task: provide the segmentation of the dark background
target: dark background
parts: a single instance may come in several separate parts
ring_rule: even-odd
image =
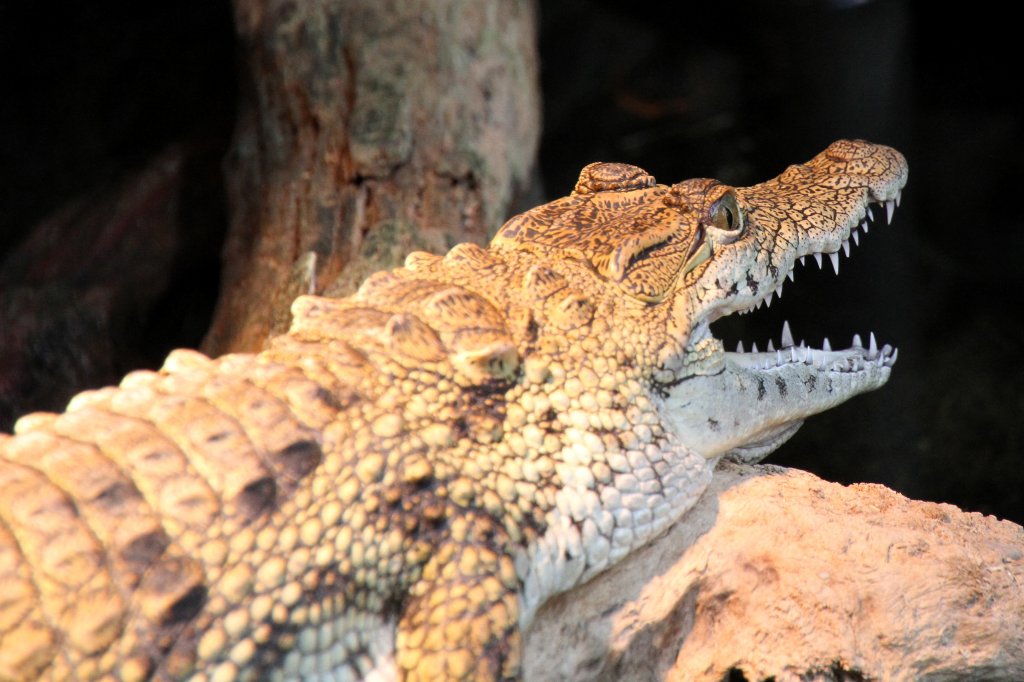
[[[922,0],[730,2],[665,4],[562,0],[541,3],[540,41],[545,113],[540,172],[547,198],[568,193],[581,166],[596,160],[635,162],[666,183],[704,175],[743,185],[771,178],[791,163],[808,159],[838,137],[859,137],[896,146],[909,158],[910,180],[892,226],[872,229],[835,277],[829,265],[804,267],[769,311],[715,324],[717,335],[763,344],[788,318],[797,337],[817,346],[826,334],[837,347],[870,330],[901,351],[889,385],[813,419],[770,461],[807,469],[831,480],[880,482],[906,494],[1024,522],[1024,373],[1018,353],[1024,338],[1019,298],[1024,282],[1024,215],[1018,198],[1024,171],[1024,120],[1017,99],[1022,69],[1019,33],[995,3],[976,2],[953,13]],[[198,344],[216,296],[218,246],[226,221],[218,169],[230,137],[238,88],[230,6],[225,2],[190,0],[177,3],[69,4],[58,9],[0,2],[0,338],[32,339],[30,348],[0,344],[0,426],[8,429],[17,412],[60,405],[3,403],[28,385],[51,387],[62,372],[71,379],[108,383],[130,368],[157,365],[170,347]],[[170,145],[184,145],[189,162],[180,204],[188,219],[167,272],[167,285],[153,302],[108,317],[81,292],[96,290],[86,254],[59,255],[84,266],[42,293],[18,267],[18,246],[54,210],[138,170]],[[25,311],[44,309],[49,321],[28,323]],[[103,351],[112,348],[117,362],[102,364]]]

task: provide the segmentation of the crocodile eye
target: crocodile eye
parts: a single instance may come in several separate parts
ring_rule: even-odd
[[[720,230],[738,234],[742,232],[744,228],[744,222],[743,215],[736,200],[735,195],[731,192],[727,192],[719,201],[715,203],[710,212],[710,219],[712,224]]]

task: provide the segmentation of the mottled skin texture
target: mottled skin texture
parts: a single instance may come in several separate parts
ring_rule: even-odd
[[[895,199],[907,176],[904,158],[887,147],[844,141],[767,183],[740,189],[701,179],[666,187],[632,165],[596,164],[585,169],[573,194],[509,220],[487,249],[463,243],[443,257],[412,253],[401,270],[373,275],[350,299],[298,298],[292,328],[260,355],[231,355],[212,360],[192,351],[172,352],[161,371],[132,373],[119,386],[78,395],[63,414],[30,414],[0,445],[0,679],[360,679],[509,679],[519,676],[521,631],[543,600],[598,573],[667,527],[698,499],[719,456],[759,459],[789,436],[804,417],[885,382],[893,359],[888,349],[727,354],[707,330],[715,318],[756,305],[781,284],[800,255],[837,251],[862,220],[868,203]]]

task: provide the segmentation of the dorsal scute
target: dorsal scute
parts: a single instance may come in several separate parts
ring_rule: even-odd
[[[637,190],[652,187],[656,184],[655,178],[644,170],[631,164],[619,163],[596,162],[590,164],[583,168],[574,189],[575,194],[590,194],[600,192]]]
[[[444,257],[444,263],[448,266],[467,266],[476,271],[504,267],[505,263],[490,251],[474,243],[459,243],[451,249]]]
[[[452,286],[434,294],[423,306],[423,315],[438,333],[442,341],[451,354],[454,365],[476,384],[492,379],[511,379],[519,363],[519,355],[512,337],[507,328],[505,316],[484,297],[463,287]]]
[[[309,296],[299,297],[293,305],[292,335],[298,338],[330,338],[364,354],[380,372],[390,360],[406,367],[433,365],[446,359],[463,375],[464,383],[475,384],[512,378],[519,363],[519,354],[504,313],[482,294],[456,283],[479,279],[481,270],[500,271],[507,268],[504,259],[477,245],[460,243],[441,258],[418,257],[416,264],[426,266],[422,271],[400,269],[373,275],[350,298],[337,300]]]
[[[442,257],[434,254],[422,251],[414,251],[407,255],[404,262],[404,268],[414,272],[418,272],[429,271],[431,267],[435,267],[442,261]]]
[[[570,286],[565,277],[561,274],[544,265],[536,264],[528,269],[521,281],[521,287],[526,296],[534,300],[545,300]]]
[[[390,350],[399,355],[423,362],[437,362],[443,359],[446,353],[444,346],[436,331],[412,313],[405,312],[392,315],[384,326],[384,334],[388,337]]]

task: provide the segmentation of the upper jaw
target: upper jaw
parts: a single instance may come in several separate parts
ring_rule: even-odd
[[[716,248],[709,267],[700,278],[713,282],[708,285],[696,281],[694,307],[698,317],[709,322],[735,312],[748,312],[781,296],[786,279],[793,281],[795,264],[806,262],[809,255],[821,268],[827,259],[838,275],[841,255],[848,256],[872,226],[884,220],[888,224],[900,202],[908,174],[905,158],[894,149],[861,141],[840,140],[806,163],[791,166],[776,178],[760,184],[734,189],[748,222],[747,234],[739,241]]]
[[[877,198],[869,192],[864,201],[843,216],[836,216],[837,220],[830,228],[798,229],[793,231],[795,243],[783,242],[767,228],[755,246],[750,269],[744,275],[753,275],[759,285],[755,288],[741,285],[734,296],[709,309],[705,317],[710,322],[735,312],[744,313],[753,311],[763,305],[770,306],[775,297],[781,297],[786,280],[795,281],[796,264],[805,265],[813,260],[821,270],[828,261],[835,273],[839,273],[841,256],[851,257],[853,247],[860,245],[861,239],[883,220],[889,224],[901,199],[902,187],[897,187],[890,196]],[[750,209],[751,218],[755,225],[761,221],[764,211],[753,204]],[[765,263],[757,258],[756,251],[763,249],[762,253],[770,254]]]

